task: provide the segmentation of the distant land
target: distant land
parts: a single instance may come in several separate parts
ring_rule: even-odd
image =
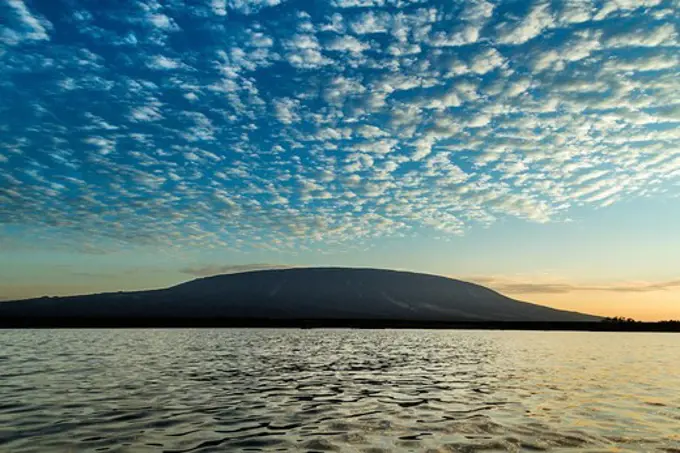
[[[110,293],[64,297],[48,297],[0,303],[0,317],[4,319],[15,317],[78,318],[174,318],[193,319],[220,318],[313,319],[349,319],[415,321],[598,321],[600,317],[554,309],[511,299],[483,286],[439,276],[388,270],[357,268],[291,268],[253,271],[202,278],[161,290]]]
[[[608,329],[599,316],[561,310],[515,300],[480,285],[435,275],[377,269],[328,267],[324,268],[299,268],[262,270],[200,278],[167,289],[60,297],[48,297],[0,303],[0,327],[191,327],[285,327],[430,328],[502,328],[592,330],[622,330],[610,324]]]

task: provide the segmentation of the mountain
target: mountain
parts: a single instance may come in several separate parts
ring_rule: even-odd
[[[483,286],[439,276],[388,270],[356,268],[291,268],[255,271],[202,278],[165,289],[146,291],[111,293],[65,297],[52,297],[0,303],[0,321],[19,318],[98,319],[112,318],[231,319],[235,318],[331,320],[336,319],[420,321],[505,321],[576,322],[599,321],[600,317],[554,309],[511,299]]]

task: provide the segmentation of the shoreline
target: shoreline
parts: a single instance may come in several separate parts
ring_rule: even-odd
[[[0,319],[0,329],[43,328],[294,328],[303,329],[336,328],[365,329],[421,329],[444,330],[513,330],[536,331],[582,331],[605,332],[680,332],[680,322],[550,322],[528,321],[432,321],[353,319],[282,319],[260,318],[162,318],[155,317],[133,318],[36,317],[12,317]]]

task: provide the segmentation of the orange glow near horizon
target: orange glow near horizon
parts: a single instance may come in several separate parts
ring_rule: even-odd
[[[560,309],[611,317],[617,316],[630,317],[640,321],[656,321],[674,319],[680,319],[680,289],[643,292],[633,292],[629,293],[598,291],[578,291],[562,294],[540,294],[504,293],[509,296],[521,300]]]

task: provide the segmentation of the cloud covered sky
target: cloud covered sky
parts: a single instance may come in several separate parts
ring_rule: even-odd
[[[446,274],[470,275],[481,270],[451,264],[451,253],[473,254],[482,229],[516,242],[516,229],[552,231],[551,242],[561,241],[556,231],[600,231],[593,225],[606,209],[616,213],[617,228],[634,223],[643,199],[655,206],[648,218],[664,218],[680,228],[680,1],[672,0],[451,1],[332,0],[325,2],[268,0],[140,1],[113,2],[0,0],[0,60],[0,256],[5,264],[19,260],[26,274],[36,262],[81,266],[93,256],[120,272],[122,256],[158,266],[160,259],[177,273],[254,263],[319,264],[330,262],[415,268]],[[449,244],[413,261],[370,251],[401,249],[423,255],[429,240]],[[678,278],[680,262],[676,257],[674,275],[667,275],[672,262],[643,277],[661,284]],[[652,253],[633,226],[625,241],[641,243],[639,253]],[[607,278],[633,279],[635,267]],[[336,252],[364,258],[363,262],[333,257]],[[678,241],[664,248],[680,253]]]

